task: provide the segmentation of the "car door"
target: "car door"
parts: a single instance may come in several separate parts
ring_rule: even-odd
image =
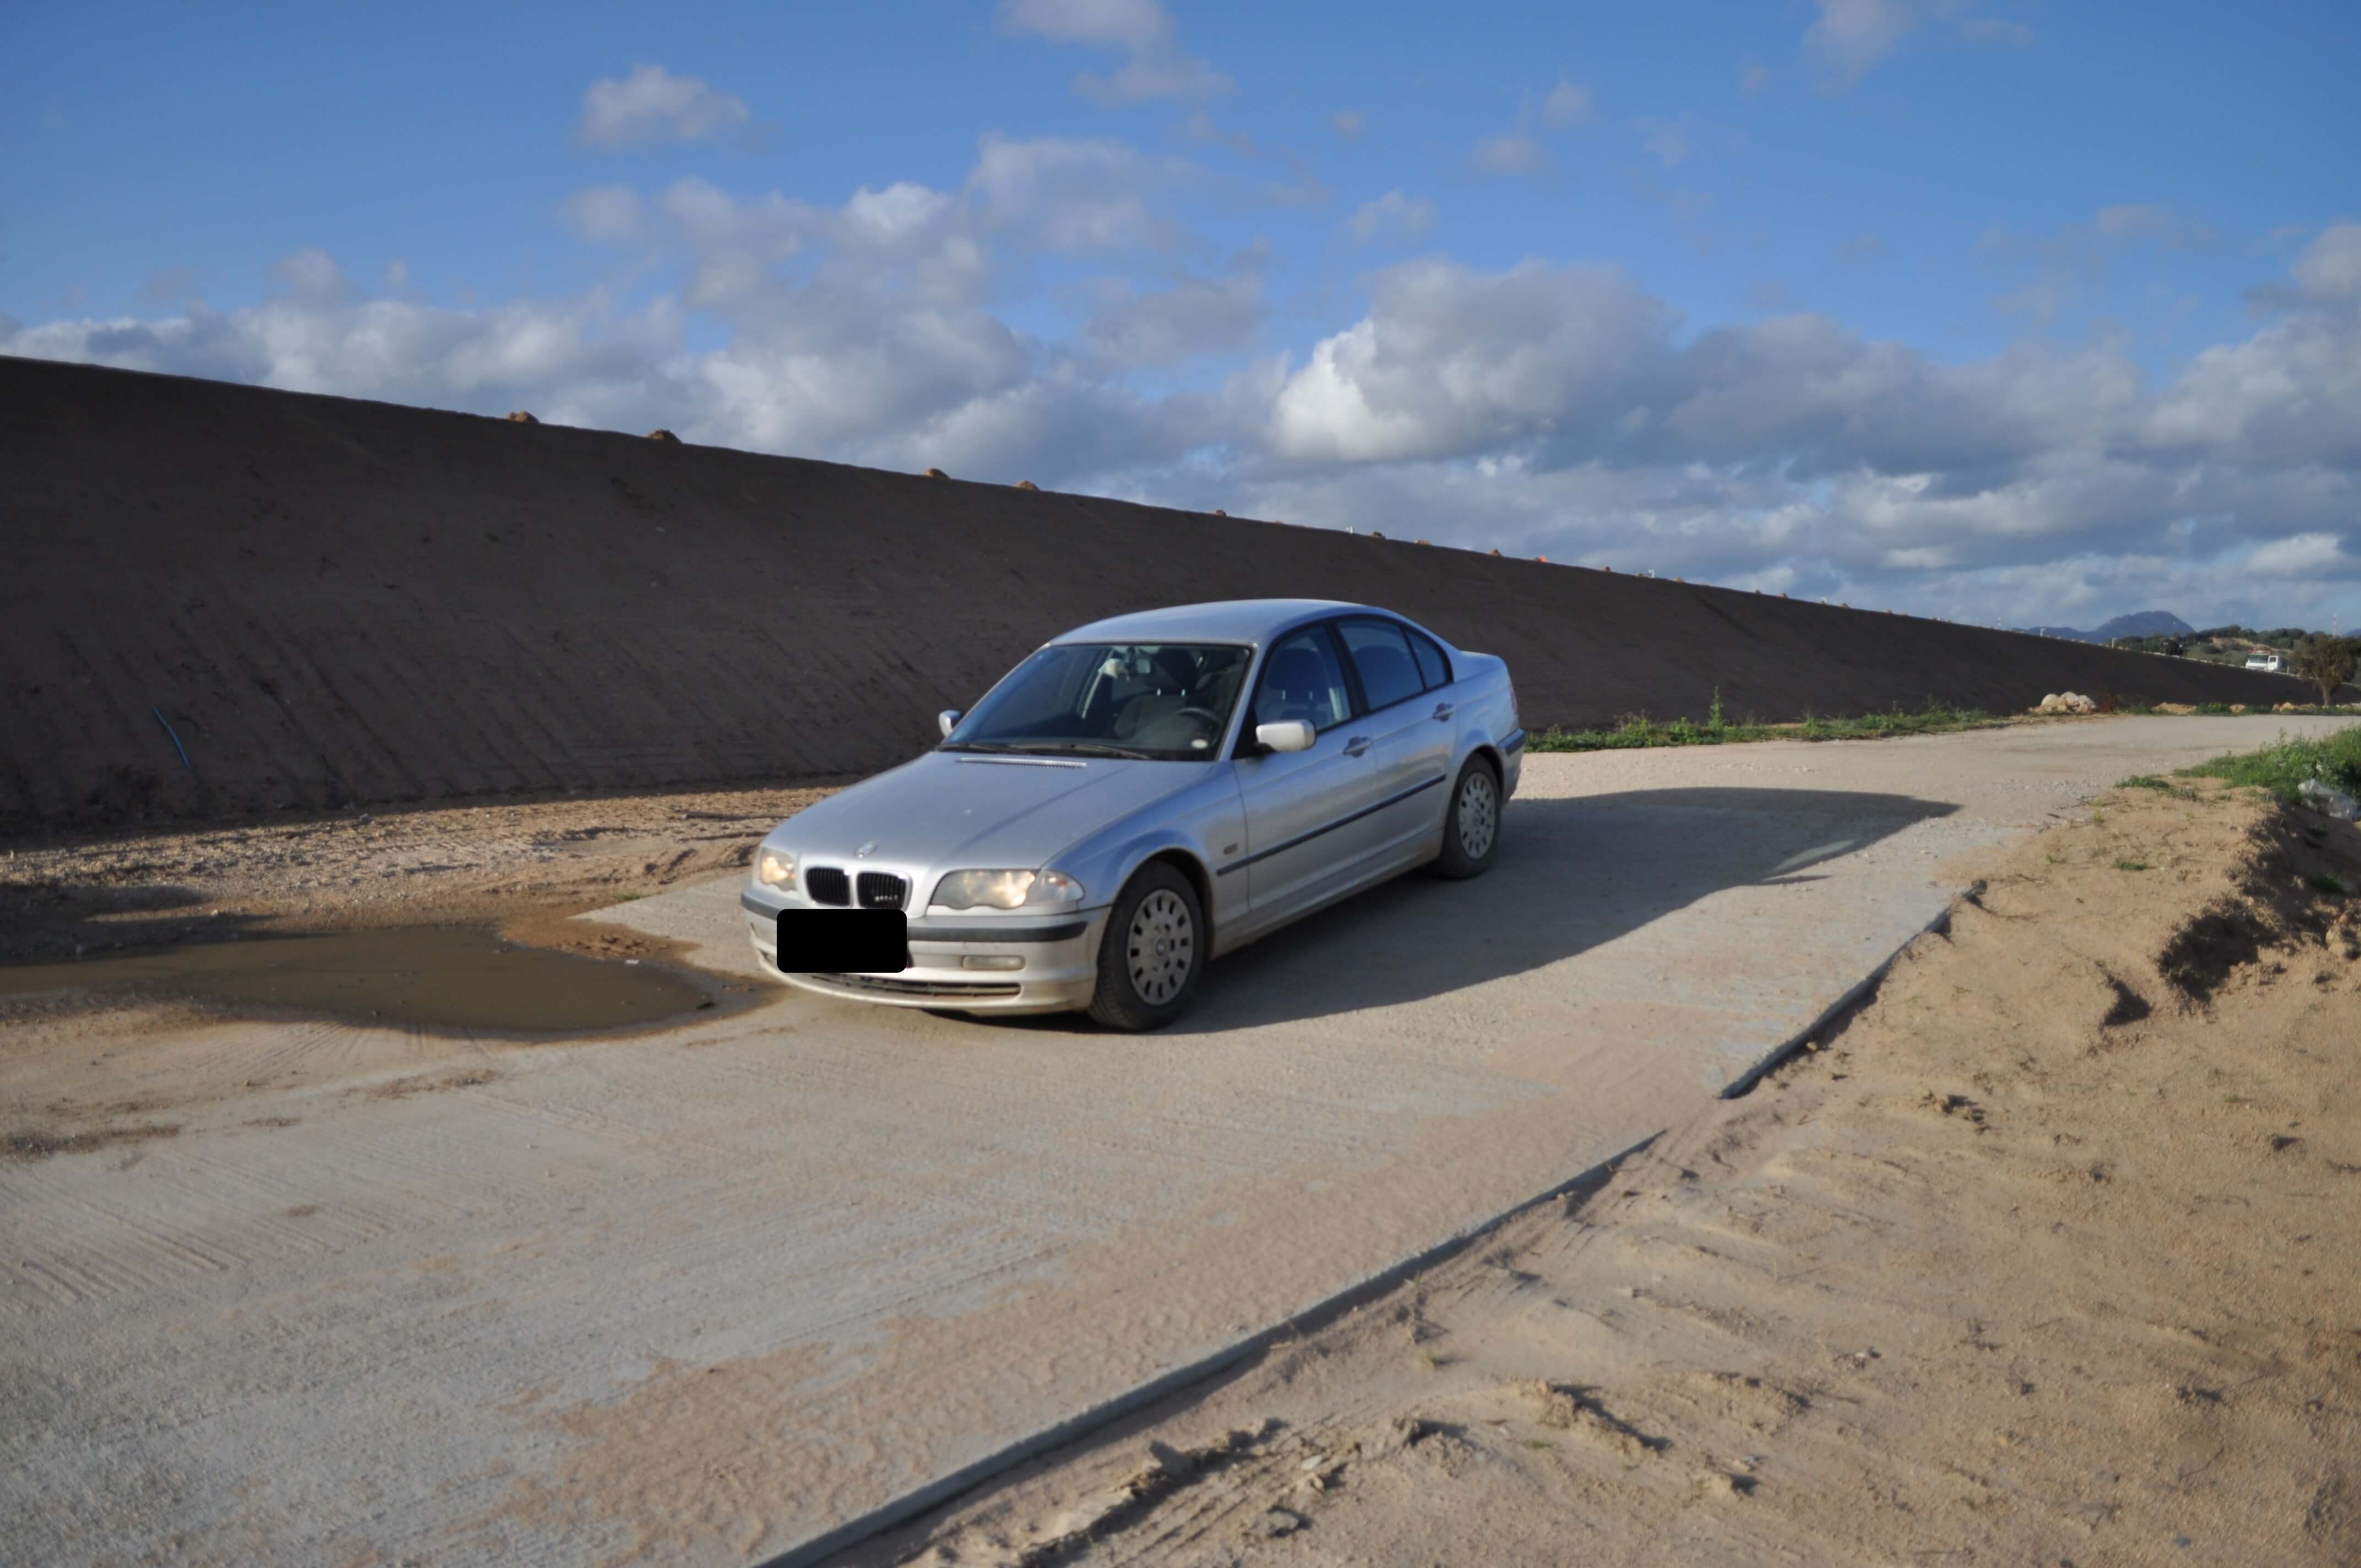
[[[1365,872],[1372,845],[1370,741],[1354,719],[1350,681],[1330,629],[1323,623],[1292,632],[1273,644],[1257,676],[1235,766],[1246,820],[1246,842],[1239,856],[1218,868],[1217,875],[1247,877],[1248,925],[1258,929],[1279,922],[1352,883]],[[1249,751],[1255,725],[1293,719],[1310,721],[1317,733],[1312,749],[1294,753]]]
[[[1440,650],[1391,617],[1347,617],[1338,623],[1366,711],[1355,727],[1369,737],[1372,817],[1368,849],[1375,862],[1388,864],[1414,857],[1441,820],[1456,731],[1448,691],[1429,686],[1429,665],[1442,663]],[[1412,638],[1429,646],[1414,649]]]

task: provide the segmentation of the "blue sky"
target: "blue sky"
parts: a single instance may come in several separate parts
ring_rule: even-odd
[[[2349,4],[2064,5],[2042,0],[1801,0],[1789,5],[1284,6],[1109,0],[868,5],[479,6],[12,7],[0,34],[0,349],[617,428],[672,427],[692,440],[1158,499],[2008,624],[2075,622],[2158,606],[2200,622],[2361,621],[2361,13]]]

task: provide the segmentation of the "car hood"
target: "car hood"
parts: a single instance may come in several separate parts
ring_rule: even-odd
[[[1113,821],[1202,781],[1214,763],[1088,758],[1079,768],[934,751],[810,806],[783,825],[771,839],[804,858],[851,857],[861,845],[874,842],[873,863],[937,870],[1039,868],[1056,854]]]

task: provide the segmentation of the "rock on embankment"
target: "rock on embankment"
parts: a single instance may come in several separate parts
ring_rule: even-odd
[[[627,789],[854,775],[894,763],[930,742],[938,709],[966,705],[1027,651],[1064,628],[1106,613],[1195,599],[1295,595],[1385,603],[1513,665],[1528,724],[1593,724],[1631,712],[1702,718],[1717,689],[1730,716],[1842,715],[1930,699],[2014,711],[2061,688],[2151,700],[2276,702],[2302,695],[2290,680],[1982,629],[1413,543],[954,478],[929,478],[600,432],[98,368],[0,357],[7,444],[0,490],[9,574],[0,584],[0,670],[8,720],[0,735],[0,826],[7,828],[561,789]]]

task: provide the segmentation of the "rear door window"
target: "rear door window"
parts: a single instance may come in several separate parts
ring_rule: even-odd
[[[1426,689],[1430,690],[1449,684],[1452,678],[1448,660],[1439,646],[1431,639],[1413,630],[1406,629],[1409,641]]]
[[[1369,619],[1352,619],[1341,622],[1342,636],[1359,676],[1368,708],[1374,712],[1419,695],[1425,687],[1421,673],[1406,641],[1405,631],[1398,623]]]

